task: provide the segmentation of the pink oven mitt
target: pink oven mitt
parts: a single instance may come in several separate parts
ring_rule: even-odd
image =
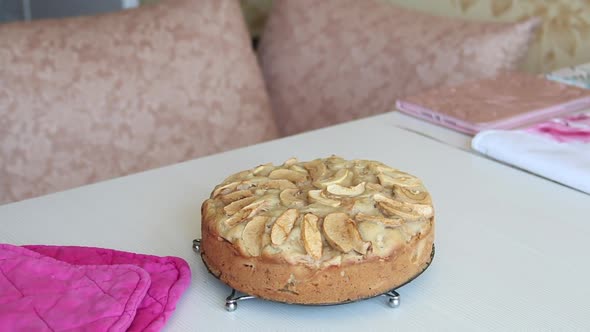
[[[24,247],[46,256],[52,257],[63,262],[80,266],[93,265],[115,266],[121,264],[131,264],[145,270],[151,279],[151,285],[145,296],[137,308],[135,318],[129,327],[129,331],[159,331],[173,312],[179,299],[190,283],[190,268],[184,260],[174,257],[160,257],[99,248],[66,246],[42,246],[33,245]]]
[[[57,331],[72,330],[95,331],[125,331],[133,321],[137,308],[143,299],[150,286],[150,277],[144,269],[131,265],[98,265],[76,266],[50,258],[24,248],[0,243],[0,331]]]

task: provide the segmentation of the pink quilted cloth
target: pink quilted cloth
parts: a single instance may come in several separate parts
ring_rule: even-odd
[[[96,331],[125,331],[132,322],[137,308],[144,297],[150,285],[150,279],[148,273],[142,269],[133,265],[74,266],[34,252],[26,249],[0,243],[0,331],[56,331],[73,330]]]
[[[190,283],[190,268],[184,260],[176,257],[160,257],[99,248],[66,246],[25,246],[26,248],[68,263],[76,265],[103,265],[130,264],[140,267],[148,273],[151,279],[151,286],[137,310],[135,318],[128,331],[159,331],[175,309],[177,302]]]
[[[125,326],[96,327],[92,326],[71,326],[77,330],[100,331],[104,330],[115,331],[159,331],[163,326],[174,310],[177,302],[190,283],[190,270],[187,263],[180,258],[151,256],[98,248],[84,247],[40,246],[25,246],[21,248],[2,244],[3,248],[13,248],[33,254],[36,260],[48,260],[61,266],[68,266],[72,269],[83,269],[87,268],[112,270],[117,271],[122,268],[128,268],[142,272],[149,287],[141,295],[130,312],[130,318]],[[67,323],[69,315],[78,318],[77,309],[68,309],[58,315],[62,324]],[[109,294],[120,291],[124,294],[129,291],[129,287],[124,284],[114,287],[103,288]],[[38,274],[37,270],[26,274],[30,279],[43,280],[48,276]],[[2,307],[0,314],[0,323],[6,315],[9,321],[15,318],[9,311],[4,312]],[[93,305],[98,303],[82,294],[78,294],[78,298],[84,298],[84,302]],[[0,279],[0,304],[4,303],[4,285]],[[33,283],[31,293],[40,292],[42,288]],[[58,288],[54,293],[56,298],[64,295]],[[69,328],[55,328],[50,325],[45,330],[63,330]],[[100,305],[106,311],[113,309],[109,305]],[[0,274],[4,276],[2,261],[0,261]],[[66,281],[69,283],[74,282],[75,278]],[[0,331],[5,330],[1,322]],[[99,312],[90,310],[91,315]],[[56,313],[58,308],[52,308]],[[31,330],[27,326],[24,330]],[[116,282],[116,277],[111,279]],[[44,330],[34,328],[32,330]]]

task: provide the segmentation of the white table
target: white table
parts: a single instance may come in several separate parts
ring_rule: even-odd
[[[463,150],[477,153],[471,149],[471,142],[472,136],[435,124],[405,114],[398,111],[395,111],[389,114],[388,120],[391,119],[392,123],[396,126],[407,131],[411,131],[415,133],[440,142],[441,143]]]
[[[590,196],[398,128],[390,113],[379,116],[258,145],[72,190],[0,207],[0,241],[15,244],[48,244],[96,246],[151,254],[180,256],[188,261],[193,271],[192,283],[167,326],[167,331],[266,330],[335,330],[342,331],[401,330],[581,330],[590,328],[590,269],[587,240],[590,236]],[[258,300],[244,301],[234,313],[225,312],[223,303],[230,290],[207,273],[200,259],[191,249],[191,241],[199,236],[200,205],[212,188],[228,174],[269,161],[279,163],[293,155],[304,160],[333,154],[349,158],[377,159],[421,177],[433,195],[437,214],[436,256],[432,265],[420,278],[400,289],[403,304],[397,309],[389,308],[382,297],[345,305],[326,307],[293,306]]]

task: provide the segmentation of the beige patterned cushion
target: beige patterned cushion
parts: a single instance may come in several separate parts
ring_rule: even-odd
[[[168,0],[152,6],[107,15],[2,25],[0,31],[0,203],[22,199],[169,164],[276,137],[276,130],[261,74],[252,50],[238,2],[231,0]]]
[[[532,17],[539,17],[542,21],[523,65],[527,71],[538,73],[544,73],[565,67],[590,62],[590,0],[441,0],[381,0],[383,1],[416,9],[430,14],[474,21],[491,22],[516,22]],[[253,36],[258,37],[265,23],[272,4],[272,0],[240,0],[248,25]]]
[[[395,99],[401,96],[416,93],[427,88],[490,76],[502,70],[516,69],[523,59],[539,21],[535,19],[520,23],[492,24],[474,23],[431,16],[374,0],[300,0],[296,1],[276,0],[273,5],[272,11],[262,36],[259,53],[263,71],[279,126],[284,134],[290,134],[392,110]]]
[[[501,22],[520,20],[535,16],[541,18],[542,22],[525,62],[525,67],[528,72],[545,73],[560,68],[590,62],[590,0],[447,0],[387,0],[388,2],[395,3],[427,12],[461,19]]]

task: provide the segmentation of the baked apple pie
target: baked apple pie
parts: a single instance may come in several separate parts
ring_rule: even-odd
[[[223,282],[242,292],[266,299],[289,303],[308,304],[328,304],[345,302],[375,296],[400,286],[424,270],[432,258],[434,234],[434,212],[430,195],[420,180],[416,177],[376,161],[348,160],[333,156],[306,162],[290,159],[279,166],[266,164],[230,176],[215,188],[210,197],[202,204],[202,230],[201,251],[202,257],[209,270]]]

